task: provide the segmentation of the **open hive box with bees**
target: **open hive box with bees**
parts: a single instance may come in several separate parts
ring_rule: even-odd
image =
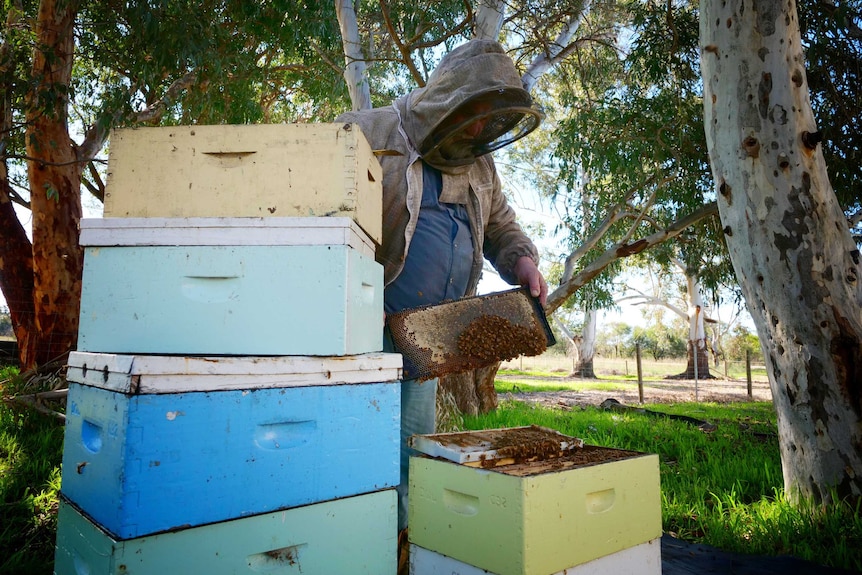
[[[514,428],[413,436],[411,446],[422,454],[410,461],[409,538],[412,545],[499,575],[552,575],[632,548],[643,549],[659,569],[661,518],[658,455],[584,444],[582,440],[546,428],[531,426]]]

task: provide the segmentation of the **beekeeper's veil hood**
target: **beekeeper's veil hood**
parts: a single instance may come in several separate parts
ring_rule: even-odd
[[[401,111],[403,125],[413,144],[426,162],[441,169],[470,165],[476,158],[509,144],[533,131],[539,124],[543,116],[522,84],[519,74],[512,60],[497,42],[477,39],[462,45],[445,55],[429,78],[425,87],[416,89],[396,103]]]

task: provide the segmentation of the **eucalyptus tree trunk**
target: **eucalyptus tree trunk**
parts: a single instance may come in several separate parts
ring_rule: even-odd
[[[82,213],[80,194],[81,163],[69,134],[66,114],[74,51],[74,25],[79,3],[74,1],[43,0],[39,6],[33,62],[32,77],[40,80],[28,96],[26,146],[33,218],[32,227],[32,269],[36,271],[33,286],[34,316],[29,326],[30,334],[24,342],[19,341],[19,352],[22,368],[29,368],[65,358],[76,343],[77,336],[83,254],[78,242],[78,226]]]
[[[350,97],[353,111],[372,108],[365,58],[362,52],[357,20],[353,0],[336,0],[335,5],[337,18],[342,36],[342,43],[345,53],[345,65],[344,76]]]
[[[579,360],[575,371],[578,376],[585,378],[596,378],[594,367],[594,360],[596,344],[597,322],[598,312],[594,309],[588,309],[585,313],[582,333],[578,345]]]
[[[689,332],[687,345],[688,349],[687,371],[683,374],[686,379],[703,379],[710,378],[708,342],[705,329],[705,308],[700,289],[700,284],[696,276],[686,273],[687,287],[687,292],[689,304],[688,314]]]
[[[706,135],[714,179],[717,185],[719,210],[734,268],[761,340],[777,414],[785,488],[791,500],[809,496],[819,501],[831,501],[834,495],[859,501],[862,490],[862,368],[859,252],[848,231],[846,221],[829,182],[810,103],[795,3],[760,0],[702,0],[700,12]]]
[[[474,30],[474,37],[479,38],[493,40],[498,40],[500,35],[504,19],[506,5],[503,0],[481,0],[476,7],[475,13]]]

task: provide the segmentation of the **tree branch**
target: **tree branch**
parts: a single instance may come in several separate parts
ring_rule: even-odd
[[[567,282],[563,283],[549,295],[545,313],[551,313],[563,304],[576,291],[598,275],[613,262],[626,257],[640,253],[646,249],[654,246],[679,235],[688,227],[704,219],[718,214],[717,203],[712,202],[702,206],[693,212],[671,224],[667,229],[656,232],[644,238],[628,244],[622,244],[618,243],[608,249]]]
[[[425,79],[416,67],[410,56],[410,49],[403,44],[393,24],[386,0],[379,0],[379,3],[385,24],[392,40],[400,54],[402,61],[409,71],[419,87],[424,87],[425,83]]]
[[[573,48],[571,41],[590,10],[592,0],[585,0],[579,13],[573,14],[563,27],[557,38],[545,48],[544,52],[536,56],[522,77],[522,83],[528,92],[532,90],[541,75],[565,57]]]
[[[650,176],[645,183],[630,188],[622,199],[612,208],[608,212],[605,218],[589,236],[579,243],[579,247],[566,258],[564,265],[564,271],[561,282],[562,285],[569,281],[574,272],[575,264],[587,253],[594,248],[597,243],[607,232],[613,224],[627,217],[635,217],[638,222],[646,208],[640,209],[638,216],[626,210],[628,203],[633,195],[654,180],[654,176]],[[626,240],[634,231],[636,223],[626,235]],[[653,196],[647,205],[651,205]]]
[[[91,161],[88,165],[88,170],[93,181],[92,182],[86,178],[82,178],[82,182],[91,194],[104,203],[105,185],[95,165],[95,161]]]

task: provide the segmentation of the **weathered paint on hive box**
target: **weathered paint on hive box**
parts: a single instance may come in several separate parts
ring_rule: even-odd
[[[180,574],[233,575],[265,572],[287,575],[327,575],[340,574],[373,575],[394,575],[396,570],[396,496],[392,489],[373,493],[156,535],[128,540],[116,540],[62,498],[59,510],[54,575],[163,575]]]
[[[228,391],[130,395],[71,382],[69,386],[63,459],[62,493],[115,537],[127,539],[186,526],[194,526],[388,488],[399,483],[400,384],[393,382]]]
[[[104,217],[198,217],[341,216],[352,217],[379,245],[382,237],[382,171],[365,137],[356,124],[310,124],[178,126],[113,130],[111,137],[104,210]]]
[[[383,350],[383,267],[371,258],[343,245],[327,246],[201,246],[85,247],[78,345],[80,351],[127,353],[245,355],[351,355]]]
[[[526,476],[514,476],[500,471],[471,467],[425,457],[412,457],[410,463],[409,536],[412,543],[500,575],[548,575],[653,539],[661,535],[661,517],[658,456],[639,454],[634,457],[557,471],[549,463],[547,472]]]
[[[395,381],[401,379],[401,355],[393,353],[372,353],[349,356],[326,357],[308,356],[178,356],[110,354],[72,351],[69,356],[66,377],[68,381],[89,385],[128,394],[147,394],[299,387]]]
[[[554,575],[662,575],[660,538],[648,541],[590,561],[558,571]],[[497,575],[489,571],[411,544],[409,553],[410,575]]]

